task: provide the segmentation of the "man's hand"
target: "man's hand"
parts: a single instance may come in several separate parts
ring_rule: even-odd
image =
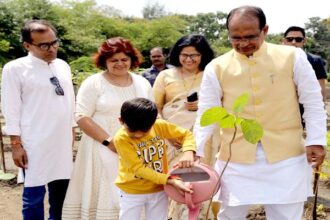
[[[326,154],[326,151],[323,146],[319,145],[311,145],[306,147],[306,151],[308,163],[312,164],[313,168],[319,168],[321,164],[322,164]]]
[[[21,168],[26,169],[28,168],[28,158],[26,152],[22,146],[21,144],[14,144],[16,145],[12,145],[12,157],[15,164],[17,166]]]

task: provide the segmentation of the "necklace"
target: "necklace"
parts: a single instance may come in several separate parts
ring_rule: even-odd
[[[105,77],[107,80],[108,81],[112,84],[120,87],[126,87],[130,85],[131,83],[131,77],[129,73],[127,75],[125,80],[123,80],[123,76],[115,76],[111,75],[107,70],[106,72],[104,72]]]
[[[198,70],[194,73],[193,74],[194,78],[193,78],[192,82],[189,87],[187,86],[186,81],[184,77],[184,74],[181,67],[180,72],[180,74],[183,82],[184,90],[186,91],[186,95],[188,96],[191,94],[189,94],[193,88],[194,85],[198,75],[200,71]]]

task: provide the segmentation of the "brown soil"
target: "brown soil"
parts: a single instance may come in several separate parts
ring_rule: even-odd
[[[16,184],[16,177],[15,179],[8,181],[0,181],[0,219],[3,220],[18,220],[22,219],[21,211],[22,207],[22,201],[21,197],[23,188],[22,184]],[[6,167],[7,171],[8,172],[16,174],[17,173],[17,169],[13,162],[11,158],[11,152],[5,152],[6,163]]]

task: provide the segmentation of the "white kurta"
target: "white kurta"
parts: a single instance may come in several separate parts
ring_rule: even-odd
[[[44,185],[54,180],[61,179],[69,179],[72,171],[72,132],[74,105],[74,95],[70,68],[67,63],[60,59],[56,59],[48,64],[48,63],[29,54],[29,55],[10,62],[4,66],[2,78],[2,91],[1,95],[2,107],[2,111],[4,115],[6,124],[4,131],[7,135],[17,135],[21,136],[22,144],[27,153],[28,159],[28,167],[25,171],[25,186],[28,187]],[[56,76],[59,80],[60,84],[64,91],[65,95],[63,96],[56,95],[54,86],[50,81],[51,76]]]
[[[268,164],[261,144],[259,144],[256,154],[256,163],[249,165],[230,162],[221,181],[222,187],[220,193],[220,200],[225,204],[232,206],[251,204],[279,204],[305,201],[311,193],[310,177],[311,169],[307,162],[306,155],[302,155],[272,164]],[[312,68],[307,59],[305,54],[301,49],[297,49],[295,57],[294,70],[294,82],[296,85],[300,103],[304,104],[305,112],[303,116],[306,122],[306,127],[307,137],[305,142],[305,146],[314,145],[326,145],[326,116],[322,101],[320,88]],[[200,91],[200,96],[198,114],[194,130],[194,134],[196,138],[197,150],[197,155],[203,156],[205,142],[212,133],[215,126],[201,127],[199,121],[202,114],[206,109],[216,106],[221,106],[222,91],[215,72],[212,66],[208,65],[204,71],[204,75]],[[216,169],[221,171],[223,166],[223,161],[217,161]]]

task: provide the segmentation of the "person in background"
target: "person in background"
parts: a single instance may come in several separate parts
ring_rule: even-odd
[[[159,113],[163,119],[187,129],[192,130],[197,115],[196,111],[198,108],[198,95],[205,66],[214,58],[214,53],[204,36],[196,34],[190,34],[182,37],[175,43],[170,52],[170,63],[175,67],[161,72],[156,79],[153,89],[155,100]],[[209,138],[208,143],[210,147],[206,149],[205,155],[207,155],[202,162],[212,165],[215,160],[215,155],[218,151],[220,146],[219,133],[215,131],[214,135]],[[177,161],[181,152],[181,145],[175,140],[171,138],[169,145],[168,154],[168,158],[170,166],[174,165]],[[186,218],[182,214],[184,209],[184,215],[188,214],[186,207],[173,201],[170,210],[170,216],[173,220]],[[205,207],[200,215],[205,215]]]
[[[129,40],[119,37],[115,37],[103,41],[94,57],[94,64],[103,71],[89,77],[84,81],[79,89],[77,97],[76,106],[75,117],[79,126],[84,133],[77,154],[73,173],[65,200],[63,210],[63,219],[101,219],[117,220],[119,213],[119,199],[118,188],[113,184],[118,172],[118,155],[107,147],[114,145],[112,139],[120,126],[118,119],[120,116],[120,109],[123,102],[136,97],[141,97],[153,99],[151,86],[146,79],[129,71],[138,67],[142,60],[140,52],[133,46]]]
[[[53,25],[44,20],[29,20],[21,30],[21,37],[24,47],[28,52],[27,56],[14,60],[6,64],[3,69],[1,90],[2,110],[5,120],[5,133],[10,136],[10,142],[12,149],[12,155],[15,165],[19,167],[24,177],[23,200],[23,220],[44,220],[44,199],[47,185],[48,190],[49,220],[60,220],[61,216],[63,203],[72,170],[72,157],[73,129],[75,124],[73,119],[74,105],[74,94],[70,66],[64,61],[57,58],[57,52],[61,41],[56,37],[57,32]]]
[[[321,87],[321,91],[323,98],[324,103],[326,100],[326,92],[327,74],[325,70],[322,58],[316,55],[309,53],[305,53],[307,54],[307,58],[314,70],[317,79]],[[286,45],[295,46],[295,47],[303,49],[304,46],[307,40],[305,35],[305,31],[303,28],[296,26],[291,26],[286,30],[284,34],[284,38],[282,40],[282,44]],[[302,104],[299,104],[299,105],[301,116],[302,124],[304,128],[305,126],[305,122],[302,116],[304,113],[304,108]]]
[[[307,58],[310,63],[312,66],[315,72],[315,74],[321,87],[322,96],[324,101],[326,100],[326,90],[327,74],[324,66],[324,62],[322,58],[319,56],[315,55],[311,53],[305,53],[307,54]],[[307,41],[305,31],[303,28],[296,26],[291,26],[286,30],[284,34],[284,39],[283,37],[282,42],[285,46],[286,45],[294,46],[303,49],[304,46]]]
[[[280,45],[271,44],[264,41],[268,31],[265,15],[260,7],[244,6],[231,10],[227,17],[226,25],[233,50],[212,60],[205,69],[199,95],[198,115],[194,129],[197,148],[197,156],[203,157],[205,143],[209,136],[213,134],[214,126],[201,127],[200,118],[205,110],[217,106],[222,106],[230,113],[235,99],[244,93],[249,93],[249,99],[241,115],[244,118],[256,120],[263,128],[263,136],[257,144],[251,144],[244,139],[242,131],[238,129],[230,149],[229,144],[233,136],[233,129],[221,129],[221,148],[215,167],[220,174],[231,153],[231,159],[221,179],[220,199],[222,203],[218,218],[222,220],[239,220],[244,219],[251,204],[263,204],[266,212],[266,219],[271,220],[302,220],[304,202],[311,193],[311,165],[316,168],[321,165],[325,157],[326,135],[326,115],[318,82],[305,54],[301,49]],[[303,140],[301,123],[298,102],[304,105],[307,137]]]
[[[161,47],[155,47],[150,50],[150,58],[152,65],[150,68],[145,71],[142,75],[150,82],[151,86],[153,86],[155,80],[159,73],[160,72],[163,70],[171,68],[171,66],[167,64],[166,63],[166,57]]]
[[[140,220],[142,208],[145,209],[146,220],[168,220],[167,215],[168,199],[164,191],[164,185],[170,184],[183,195],[185,192],[192,193],[194,192],[184,184],[181,179],[168,175],[168,163],[167,163],[165,138],[176,138],[180,140],[183,150],[178,166],[182,168],[187,168],[192,166],[194,162],[195,143],[193,135],[189,130],[181,128],[173,124],[160,119],[156,120],[158,113],[155,103],[145,98],[137,98],[123,103],[121,110],[120,122],[123,126],[116,134],[114,138],[115,149],[118,153],[119,159],[119,172],[115,183],[120,189],[120,213],[119,220]]]

